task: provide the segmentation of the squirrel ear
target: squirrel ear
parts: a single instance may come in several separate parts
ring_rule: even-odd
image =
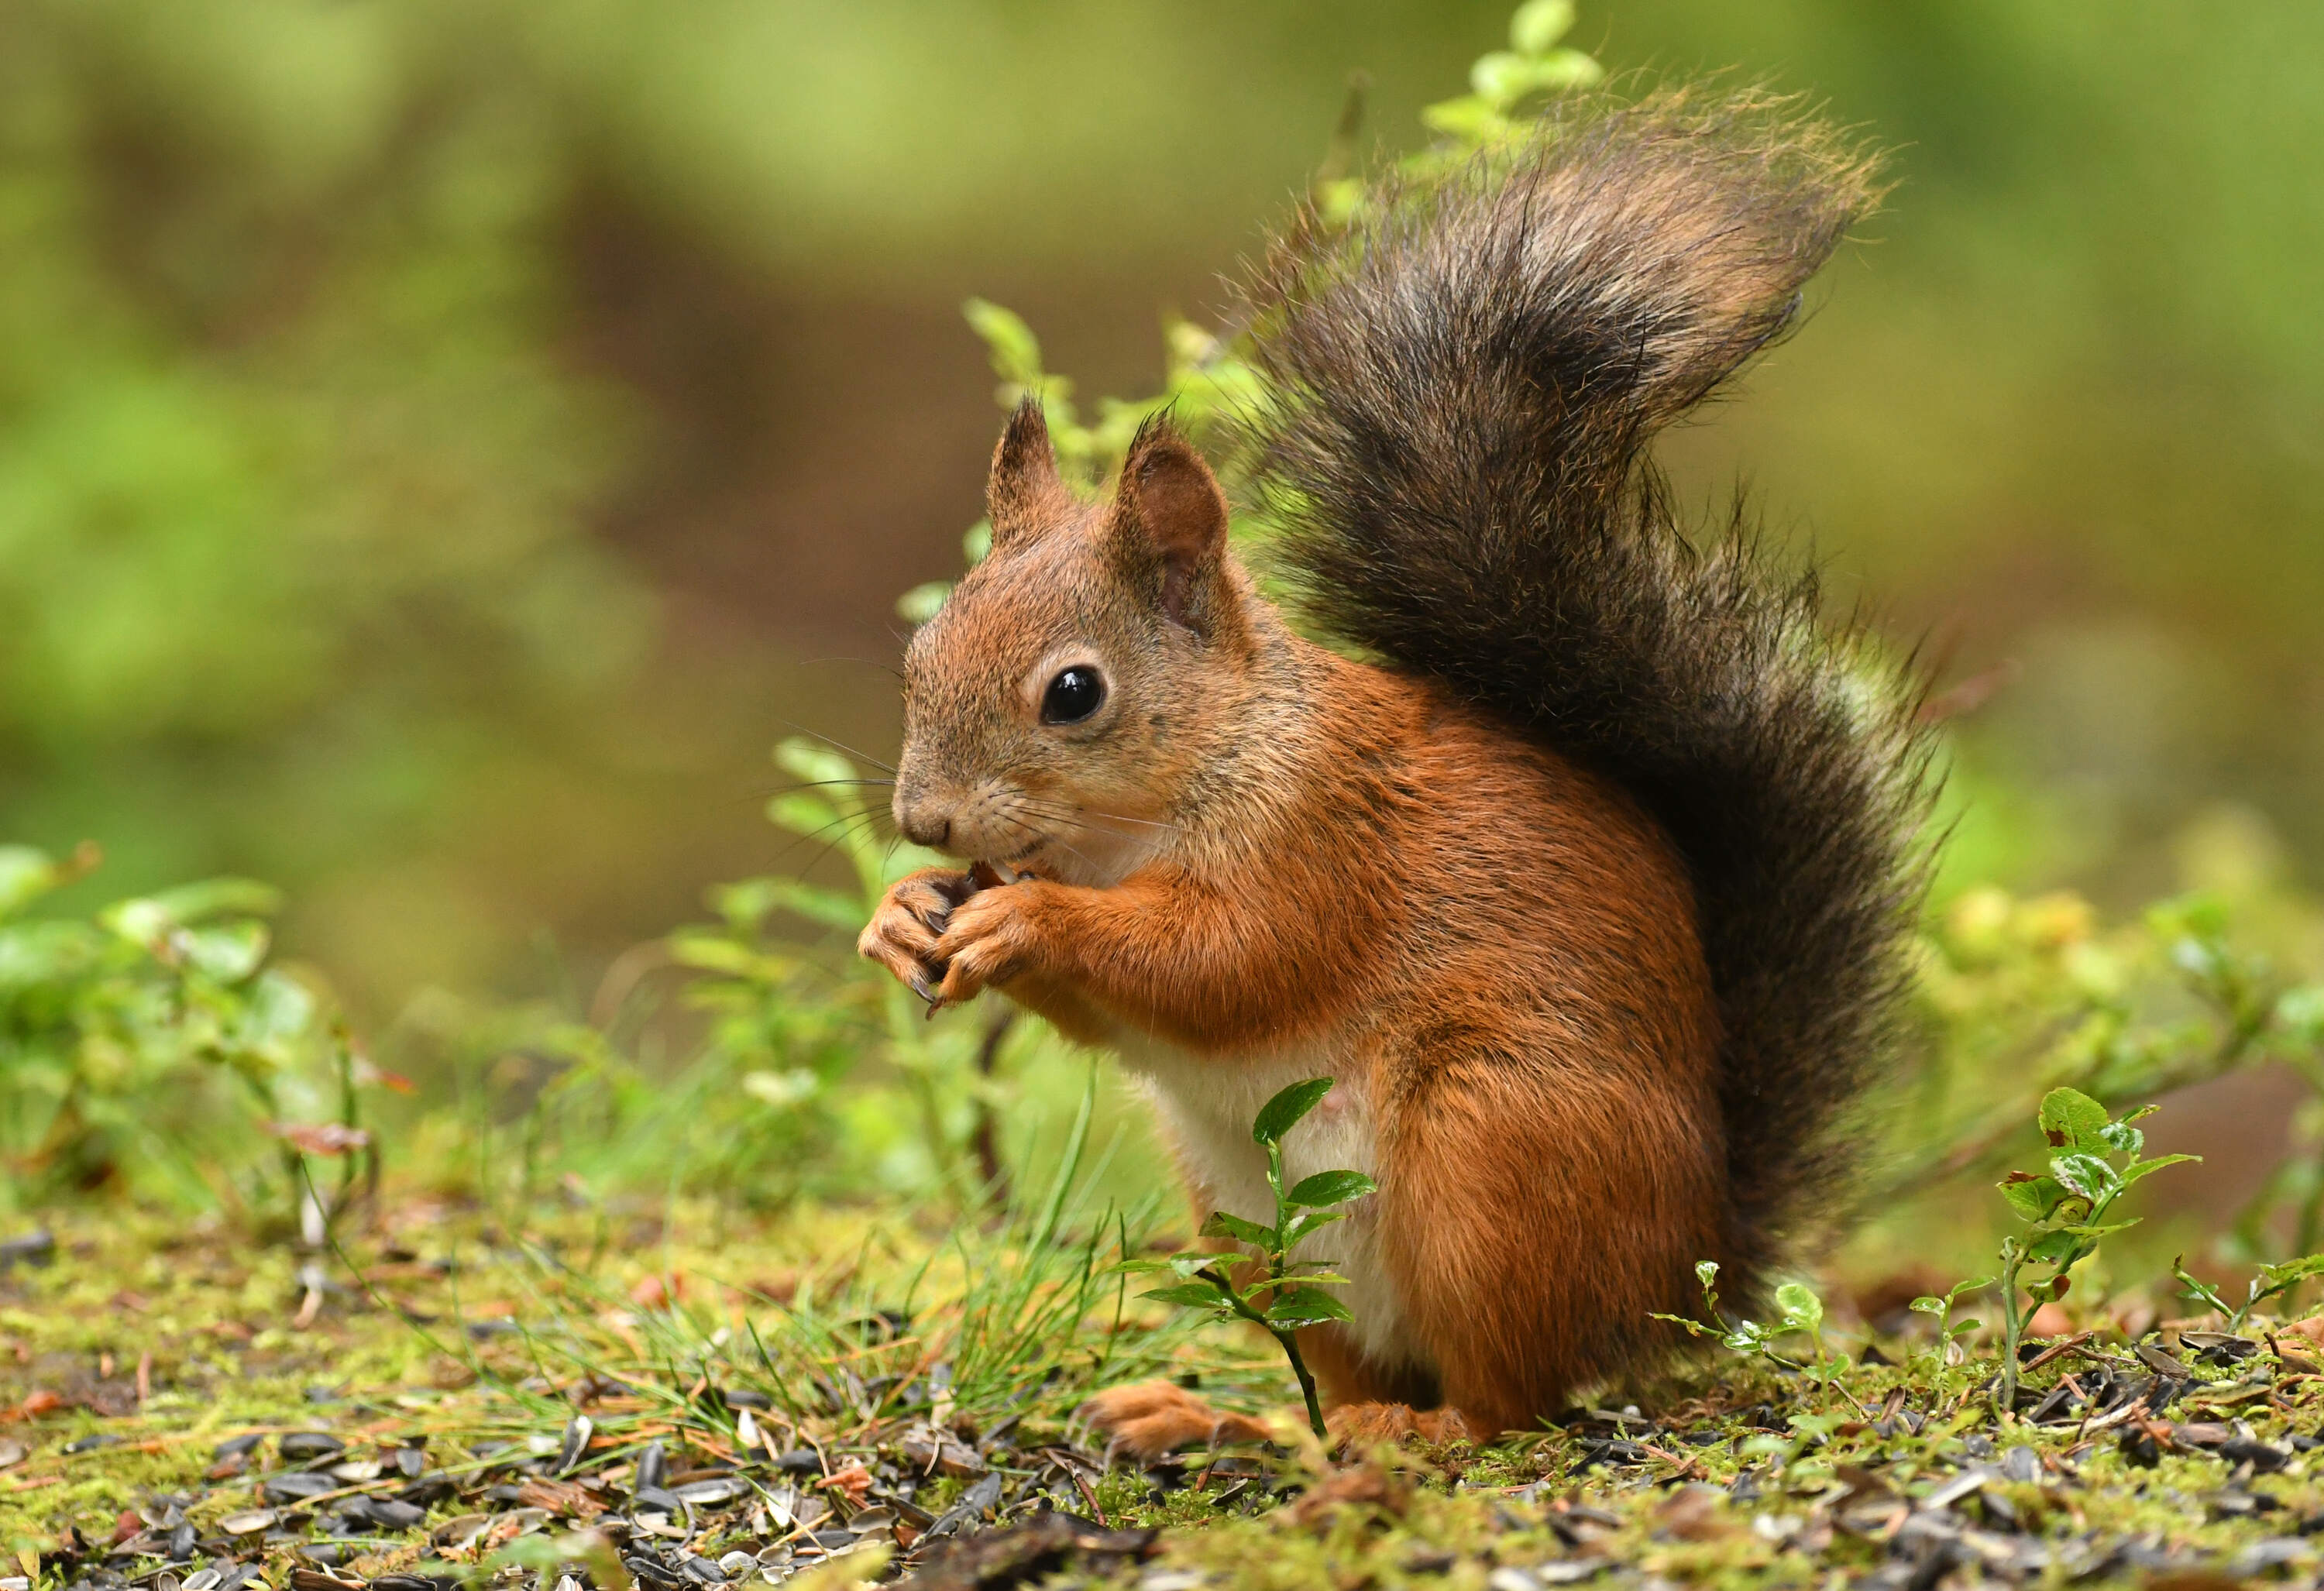
[[[1113,515],[1118,533],[1127,538],[1141,562],[1158,559],[1160,569],[1159,603],[1168,619],[1190,630],[1205,630],[1213,618],[1212,589],[1221,567],[1229,520],[1228,502],[1214,476],[1195,448],[1163,419],[1148,420],[1131,445],[1117,485]]]
[[[1014,409],[995,448],[988,480],[987,501],[995,547],[1032,538],[1056,519],[1057,508],[1069,498],[1058,474],[1054,449],[1039,400],[1028,395]]]

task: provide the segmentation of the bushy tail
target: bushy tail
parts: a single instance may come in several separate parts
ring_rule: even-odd
[[[1284,530],[1284,575],[1314,619],[1396,665],[1432,676],[1625,786],[1663,822],[1689,861],[1724,1028],[1720,1085],[1733,1196],[1732,1280],[1751,1288],[1841,1190],[1857,1148],[1849,1117],[1891,1050],[1906,935],[1922,891],[1929,755],[1910,681],[1846,632],[1823,629],[1813,575],[1771,569],[1742,526],[1706,548],[1681,537],[1647,445],[1794,320],[1803,286],[1875,198],[1868,161],[1779,101],[1677,92],[1628,107],[1582,104],[1554,115],[1529,144],[1442,178],[1389,187],[1350,228],[1308,223],[1276,246],[1249,293],[1259,361],[1272,396],[1250,424],[1264,502]]]

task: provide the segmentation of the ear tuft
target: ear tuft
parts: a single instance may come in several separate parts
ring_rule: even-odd
[[[1013,410],[995,449],[988,479],[987,503],[996,547],[1032,538],[1047,526],[1070,499],[1058,474],[1056,455],[1039,400],[1028,395]]]
[[[1220,576],[1229,520],[1228,502],[1213,474],[1193,445],[1158,416],[1143,424],[1129,451],[1116,491],[1115,517],[1120,531],[1161,565],[1161,605],[1171,621],[1191,629],[1205,629],[1204,593]]]

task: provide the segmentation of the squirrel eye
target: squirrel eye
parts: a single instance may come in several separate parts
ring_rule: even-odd
[[[1069,724],[1088,719],[1102,704],[1107,690],[1102,677],[1095,668],[1076,665],[1060,671],[1046,688],[1040,708],[1041,722],[1047,724]]]

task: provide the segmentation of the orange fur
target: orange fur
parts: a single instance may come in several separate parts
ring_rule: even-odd
[[[1038,876],[982,891],[948,871],[908,878],[864,933],[863,950],[950,1004],[994,985],[1082,1040],[1163,1042],[1217,1067],[1303,1044],[1350,1058],[1342,1079],[1367,1097],[1382,1168],[1377,1230],[1417,1350],[1411,1363],[1376,1364],[1338,1327],[1306,1333],[1334,1408],[1443,1402],[1452,1416],[1415,1427],[1408,1415],[1348,1415],[1363,1431],[1526,1429],[1660,1338],[1647,1313],[1687,1307],[1693,1262],[1720,1254],[1721,1136],[1712,1082],[1717,1020],[1682,865],[1658,830],[1622,792],[1450,702],[1433,685],[1342,658],[1291,633],[1216,546],[1204,493],[1186,490],[1181,454],[1166,503],[1084,510],[1033,487],[995,492],[995,505],[1045,504],[1048,522],[1015,527],[911,649],[911,731],[896,801],[908,826],[938,806],[951,848],[1021,863]],[[1077,759],[1055,756],[1027,672],[1080,647],[1128,694],[1152,661],[1184,665],[1144,687],[1102,739]],[[1195,567],[1186,601],[1215,630],[1185,636],[1119,549],[1169,510],[1199,523],[1169,544]],[[1127,1393],[1092,1404],[1091,1417],[1130,1449],[1213,1436],[1217,1422],[1179,1401]],[[1130,782],[1152,828],[1027,814],[1122,810]]]
[[[1323,1241],[1351,1319],[1302,1334],[1336,1427],[1355,1439],[1530,1427],[1580,1392],[1667,1351],[1655,1312],[1689,1310],[1696,1261],[1717,1260],[1728,1298],[1748,1307],[1819,1225],[1866,1141],[1852,1112],[1894,1053],[1926,854],[1917,839],[1933,789],[1914,680],[1821,620],[1816,584],[1763,559],[1746,525],[1711,547],[1683,535],[1649,445],[1795,320],[1803,287],[1876,195],[1871,162],[1784,102],[1680,88],[1629,104],[1568,96],[1489,159],[1385,183],[1351,218],[1307,217],[1270,250],[1247,293],[1244,348],[1261,381],[1235,428],[1286,583],[1306,618],[1384,666],[1353,661],[1296,635],[1228,552],[1226,501],[1195,450],[1162,422],[1141,428],[1105,501],[1084,503],[1061,480],[1038,404],[1020,405],[995,451],[988,490],[995,548],[910,642],[895,815],[905,836],[1001,872],[931,870],[896,886],[860,946],[940,1004],[996,988],[1144,1077],[1199,1206],[1268,1219],[1274,1205],[1248,1126],[1268,1094],[1305,1076],[1337,1085],[1281,1145],[1289,1174],[1347,1165],[1379,1183]],[[1090,1417],[1135,1449],[1220,1431],[1198,1400],[1132,1389],[1096,1401]]]

